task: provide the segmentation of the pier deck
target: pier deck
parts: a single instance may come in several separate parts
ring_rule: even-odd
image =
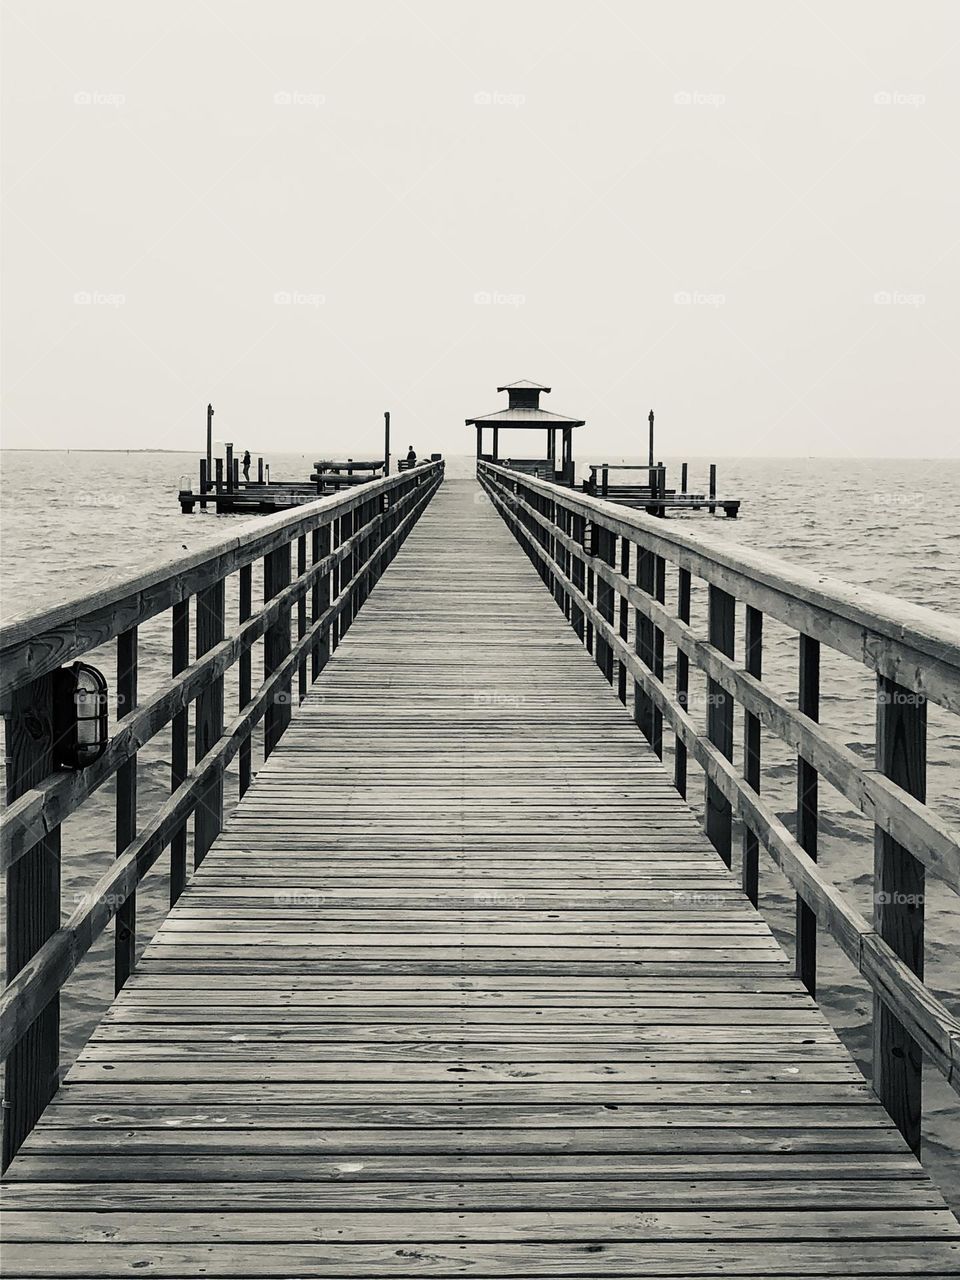
[[[446,481],[423,515],[8,1172],[4,1271],[13,1277],[777,1276],[958,1275],[959,1227],[773,939],[478,485]]]

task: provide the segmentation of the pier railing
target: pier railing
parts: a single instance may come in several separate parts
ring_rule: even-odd
[[[375,583],[443,479],[443,462],[432,462],[284,513],[244,523],[231,536],[50,609],[9,622],[0,632],[0,703],[6,720],[7,803],[0,835],[0,860],[7,886],[7,983],[0,1004],[0,1054],[5,1060],[3,1163],[7,1165],[59,1085],[59,993],[78,963],[115,915],[115,984],[118,991],[134,968],[136,956],[136,888],[167,847],[170,851],[170,903],[176,902],[187,880],[188,819],[193,815],[193,865],[198,866],[224,824],[224,770],[239,755],[239,795],[248,789],[252,773],[251,732],[263,720],[263,753],[266,758],[290,721],[293,706],[317,677]],[[121,714],[104,753],[83,770],[56,769],[54,676],[57,670],[108,643],[116,644],[116,696]],[[116,860],[61,923],[61,824],[111,778],[116,785]],[[138,626],[164,613],[169,615],[170,678],[148,700],[137,702]],[[169,726],[171,771],[169,799],[147,818],[137,812],[138,751]],[[225,723],[224,674],[237,665],[237,714]],[[226,625],[226,583],[236,574],[230,595],[238,600],[236,624]],[[253,607],[253,569],[262,561],[263,605]],[[262,641],[262,679],[253,684],[253,650]],[[190,764],[191,718],[195,750]]]
[[[797,973],[811,993],[816,991],[818,925],[828,932],[871,987],[874,997],[874,1088],[911,1147],[920,1150],[922,1062],[926,1056],[960,1092],[960,1023],[923,983],[925,874],[930,873],[960,892],[960,838],[926,803],[926,725],[928,700],[960,714],[960,624],[948,616],[842,583],[739,546],[728,546],[658,519],[480,460],[478,478],[624,704],[632,684],[634,718],[661,757],[664,722],[675,734],[674,783],[686,796],[688,760],[697,763],[705,777],[705,832],[727,866],[732,864],[734,818],[742,823],[741,877],[745,893],[757,904],[759,848],[766,849],[797,894],[795,944]],[[873,923],[852,906],[818,867],[818,781],[821,776],[875,825]],[[869,765],[819,721],[821,645],[852,657],[876,674],[875,762]],[[761,796],[761,728],[786,743],[797,756],[797,818],[792,832]],[[783,623],[798,636],[798,702],[794,707],[762,679],[763,617]],[[689,711],[691,666],[707,676],[706,730],[701,730]],[[708,597],[707,639],[690,627],[692,580],[705,584]],[[734,763],[734,704],[743,710],[742,767]],[[676,649],[675,688],[664,683],[664,646]],[[743,605],[742,666],[735,656],[738,601]],[[676,610],[666,607],[668,569]]]

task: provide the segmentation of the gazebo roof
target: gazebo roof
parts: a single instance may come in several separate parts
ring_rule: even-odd
[[[528,427],[559,426],[578,427],[585,424],[585,420],[576,419],[535,407],[514,406],[497,412],[466,419],[466,425],[485,424],[521,428]]]
[[[513,383],[497,387],[498,392],[514,390],[532,390],[541,391],[549,393],[551,388],[542,384],[538,384],[529,380],[520,380]]]

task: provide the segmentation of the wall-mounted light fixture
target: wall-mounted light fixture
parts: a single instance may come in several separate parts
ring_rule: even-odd
[[[108,746],[108,691],[106,679],[100,671],[86,663],[76,662],[72,666],[60,668],[54,675],[54,759],[59,767],[82,769],[100,757]]]

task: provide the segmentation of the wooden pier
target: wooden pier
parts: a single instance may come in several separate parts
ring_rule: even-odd
[[[960,631],[951,620],[903,605],[894,633],[878,597],[839,598],[766,557],[742,558],[643,515],[481,461],[481,483],[444,481],[436,462],[249,527],[230,543],[92,605],[21,622],[2,633],[9,732],[43,707],[49,671],[108,637],[128,638],[142,619],[170,608],[175,635],[193,598],[204,643],[150,706],[130,711],[93,774],[45,776],[41,741],[12,790],[3,847],[19,938],[0,1026],[15,1072],[9,1104],[4,1263],[6,1277],[538,1277],[960,1276],[960,1226],[917,1161],[920,1053],[958,1083],[960,1027],[922,982],[922,914],[892,904],[870,925],[847,904],[814,863],[818,772],[852,793],[878,824],[878,882],[891,901],[926,871],[959,886],[957,838],[924,803],[914,751],[925,697],[960,711]],[[146,737],[168,724],[187,757],[185,708],[199,695],[196,765],[173,778],[170,804],[140,826],[94,894],[60,927],[44,874],[64,816],[132,759]],[[185,879],[186,818],[196,809],[195,873],[50,1104],[57,994],[83,953],[166,846]],[[819,728],[812,694],[820,642],[857,653],[892,696],[879,707],[881,757],[872,769]],[[816,913],[878,993],[877,1081],[886,1111],[815,1004]],[[767,811],[758,795],[760,722],[802,751],[801,829],[795,836]],[[761,610],[800,626],[807,667],[800,711],[780,704],[760,680]],[[754,907],[761,845],[801,892],[797,972]],[[686,712],[691,667],[706,671],[716,696],[706,735]],[[710,642],[688,627],[691,573],[710,583]],[[230,662],[247,663],[236,720],[210,695]],[[706,835],[682,796],[694,764],[709,778]],[[222,768],[240,752],[242,801],[222,823]],[[222,579],[241,574],[239,629],[225,639]],[[734,593],[747,603],[746,669],[733,660]],[[734,699],[747,708],[744,775],[732,765]],[[248,738],[265,715],[269,758],[251,782]],[[664,639],[684,653],[676,696],[662,684]],[[746,819],[742,878],[730,872],[733,814]],[[665,605],[665,564],[679,564],[679,613]],[[250,570],[264,562],[264,608],[251,609]],[[263,685],[251,685],[250,652],[265,637]],[[673,774],[658,759],[671,728],[680,744]],[[121,910],[120,955],[135,916]]]

